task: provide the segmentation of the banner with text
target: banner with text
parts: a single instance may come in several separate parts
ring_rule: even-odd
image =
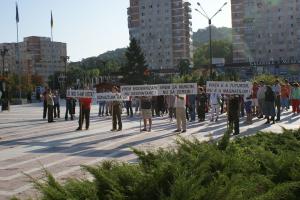
[[[231,82],[213,81],[208,81],[206,85],[206,91],[207,93],[226,94],[248,95],[252,93],[252,83],[250,82]]]
[[[106,101],[104,102],[109,101],[128,101],[129,99],[129,97],[127,96],[122,96],[121,93],[96,93],[94,97],[97,102]]]
[[[193,94],[197,94],[197,83],[184,83],[182,84],[169,84],[149,85],[137,85],[121,86],[121,94],[124,96],[150,96],[169,95],[174,95],[187,94],[185,95]]]
[[[95,92],[92,90],[75,90],[69,89],[71,90],[67,90],[67,97],[80,98],[93,98]]]

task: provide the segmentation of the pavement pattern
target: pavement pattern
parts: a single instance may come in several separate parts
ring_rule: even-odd
[[[155,117],[153,120],[152,132],[140,132],[140,118],[136,115],[132,118],[122,115],[123,129],[121,132],[111,132],[112,124],[111,117],[98,117],[97,114],[98,105],[92,105],[90,129],[81,131],[74,131],[78,126],[77,120],[71,121],[65,121],[64,118],[57,119],[55,123],[49,123],[42,119],[42,104],[29,104],[31,105],[12,106],[9,112],[0,112],[0,200],[10,199],[13,195],[24,199],[31,197],[36,198],[39,194],[34,189],[27,175],[39,179],[43,178],[45,169],[51,172],[58,180],[62,181],[70,177],[90,178],[89,174],[82,171],[80,165],[94,165],[104,160],[112,159],[127,162],[137,162],[137,158],[132,152],[131,147],[143,150],[154,150],[158,148],[172,148],[178,136],[173,132],[176,128],[175,121],[171,122],[167,116],[163,117]],[[179,135],[186,138],[196,138],[200,140],[217,139],[221,137],[226,130],[227,125],[226,116],[224,113],[220,118],[218,122],[188,122],[188,132]],[[293,115],[290,111],[282,113],[282,121],[273,125],[264,125],[265,120],[259,120],[255,118],[253,125],[247,125],[243,123],[244,119],[241,120],[240,125],[241,133],[239,137],[254,134],[258,131],[266,131],[281,132],[282,127],[289,129],[298,129],[300,126],[300,115]],[[65,107],[61,105],[62,116],[64,117]]]

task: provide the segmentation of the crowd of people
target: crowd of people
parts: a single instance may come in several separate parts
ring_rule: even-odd
[[[280,120],[282,110],[289,110],[292,105],[292,111],[295,115],[300,113],[300,88],[299,83],[289,83],[286,79],[283,84],[277,79],[273,85],[267,85],[262,81],[253,83],[252,94],[238,95],[207,94],[204,86],[198,88],[198,94],[192,95],[145,96],[141,97],[130,97],[126,102],[118,101],[110,101],[112,102],[102,101],[98,102],[99,108],[98,117],[112,116],[112,127],[111,131],[122,131],[122,118],[123,108],[128,117],[132,117],[138,114],[143,122],[144,126],[141,131],[152,131],[152,118],[157,117],[168,116],[170,120],[176,119],[177,125],[175,132],[182,132],[183,133],[187,131],[187,121],[196,121],[196,116],[199,122],[205,121],[207,115],[210,122],[218,122],[220,114],[227,113],[229,129],[236,135],[240,133],[239,128],[240,118],[246,116],[245,123],[252,124],[252,120],[255,116],[259,119],[266,119],[266,124],[274,124]],[[43,119],[45,119],[48,110],[48,123],[54,122],[53,118],[60,118],[60,101],[59,94],[56,90],[53,94],[49,88],[43,93],[44,105]],[[82,130],[83,123],[85,120],[85,128],[89,130],[90,113],[92,98],[78,98],[79,108],[79,125],[77,130]],[[67,96],[66,103],[65,121],[70,117],[74,121],[77,100]],[[114,86],[111,91],[113,93],[119,93],[119,88]]]

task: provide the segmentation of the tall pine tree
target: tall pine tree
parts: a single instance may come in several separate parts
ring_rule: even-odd
[[[122,67],[121,70],[123,77],[123,82],[127,84],[133,85],[134,84],[144,84],[147,80],[147,73],[144,73],[147,71],[147,67],[145,58],[143,53],[139,45],[138,44],[136,39],[132,38],[130,42],[130,44],[126,51],[125,55],[127,60],[125,66]]]

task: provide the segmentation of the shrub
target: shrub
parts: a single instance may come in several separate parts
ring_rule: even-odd
[[[47,173],[47,181],[43,183],[34,182],[42,194],[42,200],[76,199],[103,200],[224,200],[295,200],[300,198],[300,130],[283,130],[283,134],[259,133],[253,136],[241,138],[229,141],[229,134],[225,134],[224,138],[218,142],[207,142],[201,143],[197,140],[191,141],[181,138],[177,143],[177,148],[170,150],[159,149],[155,152],[145,152],[134,150],[140,159],[138,164],[130,164],[107,161],[97,166],[84,166],[83,168],[93,175],[94,181],[70,179],[63,185],[55,181],[51,174]]]

